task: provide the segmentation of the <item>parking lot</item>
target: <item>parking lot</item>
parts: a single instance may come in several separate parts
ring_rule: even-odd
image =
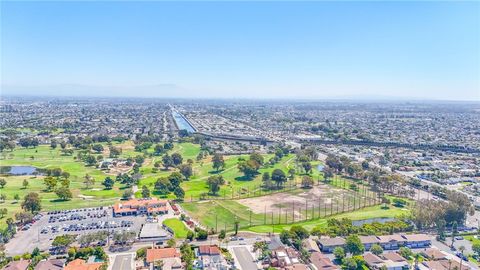
[[[80,235],[100,231],[117,232],[122,230],[133,231],[138,233],[142,224],[146,222],[147,217],[143,216],[135,216],[113,217],[111,207],[97,207],[93,208],[89,208],[55,211],[38,214],[34,222],[19,230],[15,237],[6,245],[6,252],[10,255],[18,255],[32,250],[36,247],[46,251],[49,250],[51,243],[56,236],[66,234],[71,234]]]

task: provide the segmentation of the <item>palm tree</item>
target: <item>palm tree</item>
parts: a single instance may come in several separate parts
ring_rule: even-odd
[[[415,269],[418,269],[418,262],[419,264],[420,255],[421,254],[417,253],[415,255],[415,262],[414,260]]]
[[[461,260],[460,261],[460,270],[462,269],[462,264],[464,255],[463,255],[465,248],[463,245],[459,247],[459,251],[461,252],[462,256]]]

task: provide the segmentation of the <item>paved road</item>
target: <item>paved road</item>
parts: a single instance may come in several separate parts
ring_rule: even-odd
[[[252,256],[246,247],[234,247],[233,250],[234,254],[238,261],[240,265],[240,269],[247,270],[258,269],[256,264]]]
[[[116,270],[134,270],[134,254],[132,253],[128,254],[122,254],[116,255],[111,269]]]
[[[453,257],[454,257],[457,261],[462,260],[456,256],[454,251],[451,250],[450,247],[438,241],[434,238],[432,240],[432,246],[437,248],[449,254]],[[478,266],[477,266],[470,262],[465,262],[465,261],[463,262],[467,264],[473,269],[479,269]],[[451,238],[449,242],[446,243],[450,243],[451,242]],[[468,254],[468,252],[465,252],[465,254]],[[461,242],[466,241],[468,240],[464,240]],[[462,240],[458,240],[456,241],[460,241]],[[455,243],[454,246],[456,246]]]

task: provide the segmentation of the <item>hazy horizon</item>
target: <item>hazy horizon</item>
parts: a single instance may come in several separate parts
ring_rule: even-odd
[[[24,2],[2,1],[1,6],[1,95],[52,96],[150,97],[167,98],[308,99],[317,100],[322,99],[480,101],[480,2]]]

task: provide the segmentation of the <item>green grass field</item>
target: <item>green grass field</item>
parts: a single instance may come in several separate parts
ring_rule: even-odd
[[[174,231],[174,234],[175,238],[186,238],[189,230],[185,225],[183,222],[176,218],[170,218],[172,219],[168,219],[164,220],[163,224],[167,226]]]
[[[264,195],[261,186],[263,173],[272,171],[278,168],[287,172],[291,168],[299,169],[295,162],[295,156],[292,154],[285,156],[275,165],[261,168],[258,175],[252,179],[245,179],[236,166],[240,158],[249,158],[245,155],[225,156],[225,168],[218,172],[213,170],[210,156],[197,162],[196,158],[201,150],[199,145],[187,143],[176,143],[170,154],[176,152],[182,154],[185,163],[189,158],[193,160],[193,165],[194,174],[189,181],[184,181],[181,185],[185,192],[185,202],[182,206],[206,226],[210,228],[228,227],[229,230],[233,229],[232,221],[238,220],[240,227],[245,228],[249,227],[253,231],[267,231],[262,224],[281,221],[282,217],[267,217],[263,214],[250,213],[249,208],[231,199],[240,197]],[[28,165],[40,168],[59,168],[70,173],[70,187],[74,197],[68,201],[58,201],[56,195],[52,192],[46,192],[43,182],[43,176],[1,176],[7,180],[7,185],[0,190],[0,194],[5,194],[7,199],[0,207],[8,209],[8,214],[0,222],[0,226],[4,226],[6,217],[12,217],[15,213],[20,211],[20,202],[16,202],[12,197],[17,193],[21,199],[29,192],[38,192],[41,197],[43,210],[53,210],[110,205],[119,199],[125,187],[117,182],[112,190],[105,190],[101,183],[106,176],[116,177],[94,167],[88,167],[82,162],[76,160],[77,151],[71,156],[62,156],[59,148],[52,150],[48,145],[41,145],[34,149],[26,149],[18,147],[12,152],[4,152],[0,154],[0,166]],[[161,160],[161,156],[153,156],[146,158],[141,170],[143,176],[138,185],[139,191],[145,184],[153,194],[154,184],[159,177],[166,176],[175,171],[174,167],[167,171],[152,172],[155,162]],[[220,188],[217,197],[228,200],[205,201],[188,203],[192,200],[198,200],[200,195],[208,192],[206,181],[208,177],[216,174],[222,175],[227,183]],[[115,146],[122,148],[121,158],[133,157],[142,154],[134,151],[134,142],[128,141],[121,143],[114,143]],[[96,182],[92,188],[86,189],[83,183],[83,178],[87,173],[95,178]],[[322,173],[314,169],[312,175],[315,181],[323,179]],[[368,211],[360,210],[352,216],[359,217],[368,216]],[[297,174],[294,180],[289,180],[286,185],[300,181],[302,174]],[[29,181],[29,185],[26,189],[22,189],[22,183],[25,178]],[[333,181],[332,185],[341,186],[343,181]],[[264,156],[265,162],[269,160],[273,155],[269,154]],[[166,197],[173,200],[175,195],[171,194]],[[312,162],[313,167],[315,168],[320,162]],[[146,151],[153,154],[153,147]],[[394,210],[371,214],[389,213]],[[134,195],[141,197],[140,191]],[[104,149],[109,147],[104,143]],[[305,225],[310,226],[309,220]],[[258,225],[253,228],[249,225]]]
[[[201,222],[205,226],[209,228],[219,229],[233,230],[235,220],[239,221],[239,227],[249,231],[261,233],[272,232],[274,228],[277,231],[290,228],[293,224],[282,224],[282,219],[285,223],[285,217],[283,214],[279,215],[274,213],[260,214],[252,213],[248,207],[232,200],[217,200],[213,201],[206,201],[190,203],[183,203],[182,206],[190,215]],[[403,214],[408,214],[410,210],[391,206],[389,209],[382,209],[381,206],[371,206],[351,212],[334,215],[326,218],[318,218],[311,220],[295,222],[294,225],[301,225],[310,230],[319,225],[325,225],[328,218],[349,218],[353,220],[362,220],[366,219],[386,217],[386,218],[399,216]],[[291,219],[287,218],[291,223]]]

